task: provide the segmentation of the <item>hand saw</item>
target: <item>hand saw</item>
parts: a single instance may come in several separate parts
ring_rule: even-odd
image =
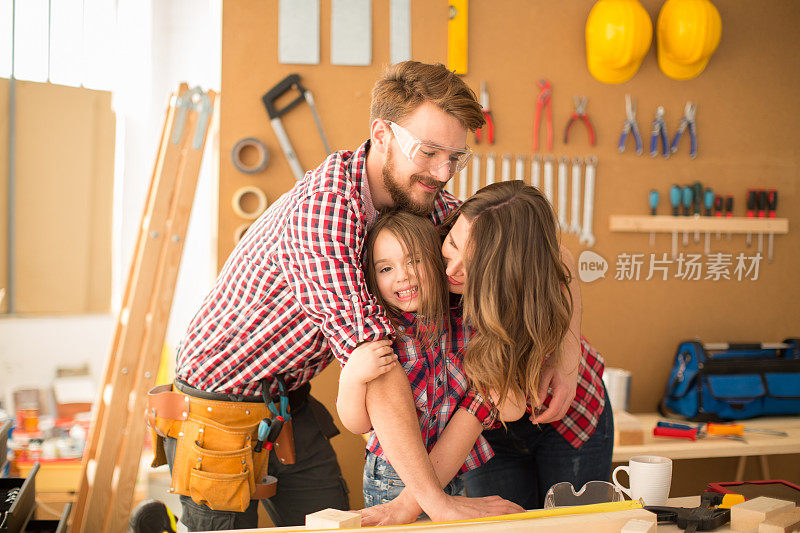
[[[298,74],[290,74],[263,95],[262,100],[269,116],[270,122],[282,149],[297,180],[303,179],[304,171],[291,144],[281,121],[281,117],[305,99],[310,106],[327,155],[331,153],[331,151],[315,106],[312,94],[300,84],[300,78]],[[294,87],[301,94],[279,110],[276,105],[277,99]]]

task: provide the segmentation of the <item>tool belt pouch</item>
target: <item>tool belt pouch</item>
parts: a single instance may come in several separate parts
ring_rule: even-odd
[[[800,414],[800,339],[786,339],[783,348],[766,348],[759,344],[729,344],[723,349],[716,350],[707,348],[701,343],[694,341],[680,343],[675,360],[659,410],[665,416],[677,415],[695,421],[718,421],[737,420],[766,415]]]
[[[239,427],[223,425],[219,423],[190,415],[182,425],[182,430],[178,436],[173,471],[172,488],[176,493],[189,496],[199,505],[205,505],[214,510],[243,512],[249,505],[251,497],[256,488],[256,480],[262,478],[268,452],[264,451],[254,456],[251,442],[258,423]]]
[[[152,432],[162,443],[165,436],[177,439],[170,492],[191,497],[196,504],[205,505],[214,510],[244,512],[252,499],[269,498],[275,494],[275,483],[262,484],[261,480],[267,476],[267,462],[269,451],[264,448],[258,454],[253,451],[259,422],[266,414],[266,407],[262,404],[247,404],[247,411],[242,404],[203,400],[188,396],[191,407],[181,412],[173,412],[167,417],[151,416],[152,411],[149,405],[147,420]],[[279,436],[275,450],[284,465],[294,461],[294,446],[291,429],[285,425]],[[166,394],[179,396],[183,399],[184,395],[178,392],[167,392]],[[203,415],[207,413],[216,415],[217,420]],[[224,414],[235,409],[235,414]],[[158,403],[151,400],[151,405]]]

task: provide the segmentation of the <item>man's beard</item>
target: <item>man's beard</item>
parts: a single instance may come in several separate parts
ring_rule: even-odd
[[[402,185],[395,179],[391,144],[387,151],[386,161],[382,169],[383,184],[389,193],[394,204],[395,208],[413,213],[420,216],[429,216],[433,210],[435,200],[443,186],[440,182],[429,177],[419,174],[412,175],[408,187],[404,189]],[[409,196],[408,191],[418,180],[425,185],[436,189],[436,192],[430,195],[430,199],[422,203],[416,202]]]

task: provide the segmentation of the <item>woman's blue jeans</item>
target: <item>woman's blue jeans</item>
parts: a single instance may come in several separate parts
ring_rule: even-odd
[[[611,472],[611,460],[613,447],[614,427],[612,410],[606,393],[605,407],[598,421],[598,426],[588,441],[576,449],[557,432],[551,424],[533,425],[527,417],[507,425],[507,430],[502,428],[483,431],[485,436],[496,455],[484,465],[462,475],[468,496],[473,497],[496,495],[516,503],[526,509],[542,508],[545,496],[550,486],[563,481],[571,482],[577,492],[586,482],[593,480],[609,480]]]

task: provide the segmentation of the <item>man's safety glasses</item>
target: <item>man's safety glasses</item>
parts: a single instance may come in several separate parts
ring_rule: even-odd
[[[472,150],[468,148],[457,148],[444,146],[432,143],[423,142],[402,126],[390,121],[385,121],[390,127],[400,147],[401,151],[406,158],[424,170],[432,172],[437,170],[444,166],[449,164],[449,172],[451,176],[465,168],[472,156]]]

